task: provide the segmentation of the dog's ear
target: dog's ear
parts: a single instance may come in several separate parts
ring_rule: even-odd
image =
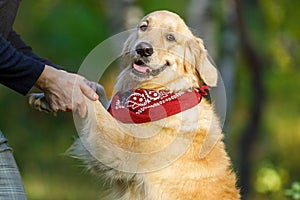
[[[204,46],[203,41],[199,38],[195,37],[190,40],[189,41],[187,46],[188,46],[185,57],[186,57],[188,62],[192,64],[196,69],[200,75],[201,79],[205,83],[209,86],[213,87],[217,85],[218,77],[218,72],[214,65],[210,62],[208,53]]]

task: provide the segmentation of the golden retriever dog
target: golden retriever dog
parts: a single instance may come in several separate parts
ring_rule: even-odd
[[[213,105],[205,98],[208,87],[216,86],[218,79],[218,72],[209,60],[207,52],[201,39],[194,36],[182,19],[177,14],[167,11],[155,11],[144,17],[137,26],[124,44],[123,55],[123,70],[119,75],[115,87],[115,92],[111,101],[110,105],[103,105],[99,102],[92,102],[87,99],[88,109],[88,116],[84,119],[76,119],[77,128],[80,133],[80,137],[68,151],[75,157],[81,159],[86,163],[89,170],[103,177],[109,185],[108,195],[107,199],[130,200],[231,200],[240,199],[239,190],[236,186],[236,177],[231,168],[231,162],[225,150],[220,122],[214,111]]]

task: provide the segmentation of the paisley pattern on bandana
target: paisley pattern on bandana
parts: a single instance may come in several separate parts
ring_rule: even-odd
[[[194,88],[183,91],[176,92],[168,90],[153,90],[137,89],[133,89],[127,92],[123,93],[118,92],[112,99],[111,105],[108,110],[114,118],[124,123],[142,123],[159,120],[178,113],[191,108],[197,105],[201,101],[202,97],[207,95],[207,92],[204,90],[209,90],[208,86],[205,85],[200,88]]]

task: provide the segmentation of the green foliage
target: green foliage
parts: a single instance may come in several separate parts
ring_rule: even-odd
[[[277,192],[281,190],[282,186],[281,178],[279,172],[271,166],[264,166],[260,167],[257,173],[256,184],[256,190],[261,193]]]
[[[138,3],[143,9],[146,12],[144,13],[149,13],[156,10],[167,10],[172,11],[178,14],[184,18],[185,18],[186,14],[186,9],[181,9],[184,8],[187,6],[187,1],[185,0],[176,0],[176,4],[174,0],[163,0],[165,1],[157,0],[150,0],[152,1],[144,0],[139,0]]]
[[[33,1],[23,2],[20,7],[16,24],[16,29],[21,32],[24,38],[40,55],[45,56],[54,61],[64,66],[65,68],[76,72],[79,66],[85,57],[96,45],[109,36],[107,29],[107,21],[105,21],[105,14],[97,1],[47,1]],[[33,12],[28,12],[29,10]]]
[[[300,182],[293,182],[291,187],[290,189],[286,189],[285,191],[285,195],[288,197],[289,197],[294,200],[299,200],[300,198]]]

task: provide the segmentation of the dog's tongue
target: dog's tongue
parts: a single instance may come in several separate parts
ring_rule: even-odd
[[[144,65],[142,66],[135,64],[133,64],[134,69],[140,72],[144,73],[148,71],[151,71],[150,67]]]

